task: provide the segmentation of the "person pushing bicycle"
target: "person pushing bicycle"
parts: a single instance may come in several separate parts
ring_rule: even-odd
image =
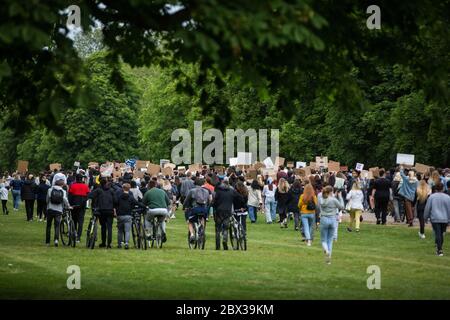
[[[205,180],[202,178],[198,178],[195,182],[195,187],[188,192],[182,207],[185,211],[185,218],[188,223],[188,227],[190,234],[190,241],[192,244],[195,240],[194,228],[193,223],[197,222],[199,217],[203,217],[205,219],[201,219],[201,223],[204,229],[206,219],[208,215],[209,206],[212,200],[212,196],[210,191],[202,186],[205,184]]]

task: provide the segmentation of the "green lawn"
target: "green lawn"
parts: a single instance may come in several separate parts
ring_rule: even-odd
[[[11,211],[9,216],[0,215],[0,299],[87,299],[94,298],[117,299],[450,299],[450,256],[435,257],[431,229],[426,230],[427,240],[419,240],[416,228],[410,229],[403,226],[382,226],[363,224],[361,234],[345,232],[345,224],[340,224],[339,241],[335,244],[332,264],[326,266],[317,233],[312,247],[307,247],[300,241],[299,234],[294,232],[292,222],[288,229],[280,229],[278,225],[266,225],[261,214],[257,224],[248,226],[249,248],[247,252],[214,250],[212,223],[207,226],[207,242],[205,251],[189,251],[186,241],[186,228],[182,213],[168,224],[168,240],[163,249],[152,249],[145,251],[116,249],[116,234],[114,234],[114,246],[112,250],[99,249],[89,250],[82,246],[74,248],[44,246],[45,222],[26,222],[22,204],[19,213]],[[66,286],[68,265],[78,265],[81,269],[81,290],[68,290]],[[381,269],[381,290],[368,290],[366,284],[368,276],[366,270],[369,265],[378,265]],[[450,253],[448,241],[443,251]]]

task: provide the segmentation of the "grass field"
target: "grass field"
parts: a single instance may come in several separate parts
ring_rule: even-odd
[[[7,299],[261,299],[450,299],[450,256],[435,257],[431,230],[427,228],[425,240],[419,240],[416,228],[411,229],[404,226],[380,226],[364,223],[360,234],[345,232],[345,223],[340,226],[339,239],[334,248],[332,265],[325,265],[317,231],[313,247],[307,247],[300,240],[299,234],[294,232],[292,222],[288,229],[280,229],[278,225],[266,225],[261,214],[257,224],[248,226],[249,248],[247,252],[235,251],[214,251],[213,224],[207,225],[207,242],[205,251],[191,251],[187,248],[186,229],[182,213],[178,212],[177,219],[171,220],[167,227],[168,241],[163,248],[144,251],[132,249],[127,251],[116,249],[117,239],[114,231],[114,247],[110,250],[100,249],[88,250],[82,244],[75,248],[61,247],[48,247],[44,246],[45,222],[26,222],[23,205],[18,213],[11,210],[9,216],[0,215],[0,299]],[[67,277],[66,270],[69,265],[78,265],[81,269],[81,290],[69,290],[66,286]],[[369,275],[366,271],[369,265],[378,265],[381,269],[381,290],[369,290],[365,284]],[[448,241],[443,250],[450,253]],[[91,216],[89,210],[86,221]]]

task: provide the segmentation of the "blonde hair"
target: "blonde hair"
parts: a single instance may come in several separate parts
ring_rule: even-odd
[[[281,178],[279,182],[278,189],[281,193],[285,193],[288,192],[289,188],[289,183],[285,180],[287,179]]]
[[[355,181],[357,182],[354,182],[352,186],[352,190],[361,190],[360,184],[359,181]]]
[[[435,185],[436,184],[440,182],[440,178],[439,173],[437,170],[434,170],[432,173],[431,178]]]
[[[417,189],[417,198],[419,202],[424,203],[431,192],[431,190],[429,186],[426,182],[425,180],[421,180]]]
[[[402,180],[400,172],[396,172],[393,180],[394,181],[398,182]]]

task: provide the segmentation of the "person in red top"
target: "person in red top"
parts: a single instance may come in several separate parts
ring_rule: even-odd
[[[77,234],[77,242],[79,242],[82,234],[82,230],[83,226],[85,213],[86,209],[86,202],[90,191],[88,186],[83,182],[83,177],[81,174],[77,174],[76,181],[69,186],[69,204],[73,207],[72,212],[72,216]]]

